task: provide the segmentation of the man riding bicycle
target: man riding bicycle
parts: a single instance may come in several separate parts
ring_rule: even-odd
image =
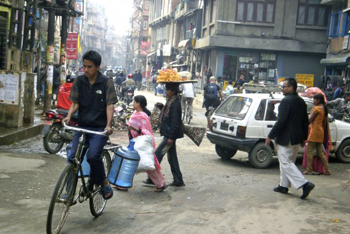
[[[186,102],[189,107],[189,113],[191,120],[193,117],[193,102],[195,95],[194,87],[193,83],[185,83],[180,85],[180,90],[181,90],[183,95],[181,101],[182,110],[184,111],[184,109],[186,105]]]
[[[92,50],[85,53],[83,57],[84,75],[78,76],[74,81],[69,98],[72,102],[67,116],[63,121],[68,124],[73,114],[78,110],[79,112],[78,121],[79,127],[90,130],[102,132],[106,130],[108,135],[113,134],[112,123],[114,104],[118,101],[114,87],[113,80],[106,77],[99,71],[101,63],[101,55]],[[87,155],[87,160],[90,165],[91,171],[90,177],[94,184],[101,185],[102,195],[104,199],[110,199],[113,195],[113,191],[107,180],[101,155],[104,146],[108,140],[107,136],[92,134],[86,134],[84,145],[90,146]],[[82,133],[77,131],[73,140],[71,154],[67,157],[72,158],[75,156],[80,137]]]
[[[210,110],[208,109],[212,108],[216,109],[220,104],[220,100],[221,100],[222,102],[223,98],[220,88],[215,82],[215,77],[213,76],[211,76],[209,80],[209,82],[204,88],[204,104],[206,108],[206,112],[205,115],[209,122],[209,116],[208,118],[209,112]]]

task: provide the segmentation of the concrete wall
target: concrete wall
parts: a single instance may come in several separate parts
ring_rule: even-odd
[[[298,8],[298,1],[294,0],[276,0],[275,11],[275,18],[274,23],[272,23],[236,22],[236,14],[237,0],[221,0],[217,2],[217,17],[213,23],[209,23],[209,19],[203,27],[203,37],[214,36],[224,36],[224,40],[230,40],[227,38],[231,36],[240,37],[243,39],[254,39],[254,45],[259,45],[270,44],[268,50],[284,50],[280,43],[275,43],[277,39],[289,44],[288,51],[295,51],[317,53],[324,53],[326,50],[327,42],[327,38],[326,34],[327,30],[327,26],[306,26],[296,25]],[[197,48],[217,46],[212,44],[206,44],[200,41],[204,40],[200,38]],[[235,47],[232,42],[227,42],[227,47]],[[209,13],[212,0],[208,0],[208,9]],[[247,44],[240,47],[248,49],[251,47]],[[271,43],[267,42],[271,39]]]

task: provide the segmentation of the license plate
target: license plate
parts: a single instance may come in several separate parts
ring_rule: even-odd
[[[229,124],[225,123],[221,123],[220,125],[220,129],[223,130],[228,130],[228,128]]]

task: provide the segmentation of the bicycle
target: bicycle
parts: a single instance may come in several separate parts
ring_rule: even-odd
[[[184,102],[185,103],[185,107],[183,109],[182,121],[185,123],[190,124],[192,118],[192,114],[190,110],[190,105],[188,104],[188,100],[185,100],[187,99],[183,97],[181,97],[185,99]]]
[[[82,132],[79,142],[76,154],[75,155],[64,168],[58,180],[54,189],[49,208],[46,227],[48,234],[55,233],[55,234],[60,232],[66,220],[70,207],[78,203],[81,203],[89,199],[90,212],[95,218],[101,215],[108,201],[103,198],[100,185],[94,185],[93,181],[89,178],[87,182],[85,180],[82,165],[83,158],[87,148],[83,145],[86,135],[86,133],[102,135],[106,135],[108,131],[98,132],[82,129],[75,127],[68,126],[64,123],[64,127],[69,130],[78,131]],[[110,147],[104,149],[101,155],[107,175],[108,175],[111,165],[111,159],[108,150],[112,151],[121,146],[114,145],[111,143],[107,143]],[[81,182],[80,188],[77,194],[78,180],[80,176]]]

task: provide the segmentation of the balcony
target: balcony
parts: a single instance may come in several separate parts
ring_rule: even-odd
[[[186,31],[185,36],[184,40],[185,38],[185,40],[192,39],[193,39],[195,35],[194,36],[195,30],[196,29],[194,29]]]
[[[194,1],[195,2],[182,2],[178,4],[175,8],[175,20],[181,19],[183,17],[189,14],[190,14],[196,10],[199,9],[198,6],[198,2]]]

